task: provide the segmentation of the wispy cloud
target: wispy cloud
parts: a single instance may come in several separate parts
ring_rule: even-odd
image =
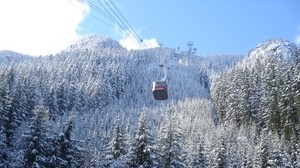
[[[89,10],[89,6],[81,1],[75,0],[50,0],[46,1],[36,0],[27,0],[25,1],[12,0],[8,1],[0,1],[0,18],[1,22],[0,37],[0,50],[12,50],[26,54],[37,55],[44,55],[57,52],[66,47],[71,43],[79,38],[77,31],[79,25]]]
[[[136,35],[131,31],[132,32],[126,31],[121,31],[123,32],[122,37],[119,42],[120,42],[121,45],[127,49],[130,50],[135,49],[133,50],[145,49],[158,47],[159,45],[156,39],[154,38],[146,39],[142,39],[142,41],[140,41]]]
[[[132,38],[128,36],[129,37],[124,38],[120,40],[120,44],[127,49],[130,50],[135,49],[133,50],[143,49],[154,48],[159,46],[159,45],[156,39],[154,38],[149,39],[145,39],[141,42],[139,42],[133,38]]]

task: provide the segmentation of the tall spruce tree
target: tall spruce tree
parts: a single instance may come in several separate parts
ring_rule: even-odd
[[[71,135],[73,128],[74,124],[72,116],[65,125],[65,127],[62,132],[59,136],[58,141],[60,147],[59,151],[59,155],[58,155],[61,159],[65,161],[62,167],[82,167],[84,163],[83,158],[84,160],[84,152],[83,150],[79,150],[79,148],[74,140],[71,139]]]
[[[174,109],[171,107],[168,111],[168,116],[166,119],[165,123],[162,128],[161,132],[159,136],[159,140],[158,144],[159,150],[158,149],[161,160],[160,163],[162,167],[174,167],[179,168],[186,167],[185,159],[186,153],[185,149],[183,147],[183,137],[179,123],[179,121],[174,114]]]
[[[275,59],[274,57],[268,57],[267,61],[268,61],[263,74],[262,85],[264,91],[262,97],[262,105],[263,105],[261,114],[260,115],[260,127],[263,129],[268,130],[275,131],[278,133],[280,132],[279,127],[280,129],[280,122],[279,101],[278,84],[276,74],[277,76],[276,67],[275,69],[276,64]]]
[[[9,94],[10,92],[7,87],[7,89],[3,98],[2,97],[3,101],[2,106],[3,106],[0,114],[1,116],[0,120],[1,126],[1,131],[5,134],[6,138],[6,142],[7,146],[12,147],[13,145],[13,137],[14,131],[17,127],[20,122],[16,112],[13,107],[13,99],[12,95]]]
[[[251,84],[250,71],[246,66],[243,70],[242,68],[241,79],[241,96],[239,106],[240,111],[242,120],[241,123],[244,125],[251,125],[253,121],[253,116],[251,112],[251,103],[250,98],[252,97],[251,92]]]
[[[106,159],[105,167],[111,167],[122,166],[126,167],[128,166],[127,163],[128,162],[124,157],[126,156],[124,156],[127,152],[127,150],[125,148],[126,145],[124,144],[125,142],[124,137],[121,130],[119,116],[115,121],[115,125],[114,130],[112,135],[112,139],[109,143],[106,149],[105,154],[106,156],[105,161]]]
[[[194,159],[194,164],[191,166],[194,166],[196,168],[200,168],[207,167],[208,165],[207,157],[206,156],[204,143],[202,139],[199,139],[197,143],[195,144],[197,145],[196,150],[196,157]]]
[[[18,104],[19,104],[19,101],[14,93],[16,80],[15,79],[15,70],[11,67],[10,67],[5,75],[3,81],[1,82],[0,89],[1,93],[0,100],[0,106],[1,104],[0,111],[0,131],[4,133],[6,141],[6,143],[8,147],[12,147],[13,145],[13,138],[15,129],[17,128],[21,121]]]
[[[131,154],[130,154],[132,158],[130,162],[132,167],[139,167],[141,166],[145,168],[149,168],[153,167],[154,158],[153,137],[150,132],[150,128],[149,128],[145,117],[145,112],[143,111],[140,116],[138,124],[138,127],[135,136],[134,142],[131,150]]]
[[[237,127],[240,127],[242,124],[242,119],[243,117],[241,111],[241,106],[239,106],[241,102],[241,97],[240,99],[241,91],[241,80],[239,79],[241,74],[239,70],[237,68],[233,68],[229,75],[230,77],[229,86],[227,92],[228,92],[228,96],[226,100],[227,108],[226,116],[225,120],[226,124],[232,123],[236,124]]]
[[[218,120],[221,124],[222,123],[225,121],[227,109],[226,99],[228,94],[227,89],[229,85],[228,83],[229,81],[224,79],[224,77],[227,75],[223,74],[221,74],[213,78],[211,86],[211,94],[217,113]]]
[[[228,163],[227,148],[225,140],[222,140],[218,149],[217,157],[216,162],[217,160],[217,167],[220,168],[224,168],[228,167]]]
[[[0,133],[0,149],[1,147],[0,154],[0,167],[4,167],[2,168],[8,167],[9,163],[9,153],[7,145],[5,142],[5,136],[1,131]]]
[[[44,106],[42,101],[40,101],[40,103],[34,108],[33,112],[33,116],[30,121],[29,126],[29,131],[25,132],[24,138],[25,144],[24,162],[24,167],[45,167],[46,163],[45,149],[47,149],[47,142],[46,142],[48,134],[47,133],[48,113],[48,109]]]

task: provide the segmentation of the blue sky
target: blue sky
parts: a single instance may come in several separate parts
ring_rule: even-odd
[[[139,34],[141,38],[149,39],[154,38],[166,46],[171,47],[185,49],[188,41],[192,41],[197,49],[197,54],[246,54],[249,50],[265,40],[276,38],[283,38],[295,42],[300,33],[300,1],[296,0],[200,0],[190,0],[186,1],[182,0],[119,0],[113,1],[131,25]],[[118,31],[113,31],[112,28],[99,22],[92,18],[86,18],[82,23],[82,31],[105,35],[117,39],[122,38]],[[92,9],[90,12],[104,21],[109,22],[103,16]],[[89,1],[93,4],[100,4],[96,1]]]
[[[299,8],[300,4],[300,0],[112,0],[133,28],[149,47],[154,47],[161,43],[165,46],[175,48],[180,47],[182,51],[187,49],[186,43],[191,41],[197,49],[197,53],[202,55],[223,54],[247,54],[249,50],[253,48],[264,40],[276,38],[281,38],[289,40],[300,45],[300,12]],[[112,22],[96,11],[92,4],[104,11],[99,2],[105,4],[104,0],[90,0],[86,1],[82,0],[11,0],[9,1],[0,1],[0,19],[1,23],[0,36],[0,50],[6,49],[33,55],[43,55],[60,51],[75,41],[85,36],[92,35],[99,35],[109,37],[120,42],[125,46],[134,48],[134,45],[130,40],[125,32],[119,28],[116,23]],[[110,4],[110,0],[105,1]]]

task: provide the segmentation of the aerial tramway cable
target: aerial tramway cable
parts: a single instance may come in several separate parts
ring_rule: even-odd
[[[146,49],[146,48],[142,42],[141,38],[138,36],[136,32],[128,22],[125,18],[120,11],[112,1],[109,2],[113,5],[110,5],[107,1],[104,1],[108,8],[99,0],[96,1],[103,7],[106,12],[124,32],[125,33],[131,38],[133,38],[142,49]],[[112,6],[114,7],[114,9],[111,7]],[[126,22],[127,24],[127,25],[125,24]],[[118,14],[119,12],[119,16]]]
[[[111,25],[105,22],[94,15],[90,13],[88,14],[96,20],[100,22],[109,27],[113,28]],[[89,12],[79,6],[72,2],[72,0],[69,1],[69,2],[81,10],[86,13],[87,13]],[[93,6],[92,8],[94,9]]]
[[[109,8],[105,7],[105,5],[99,0],[96,1],[101,5],[103,9],[100,8],[96,5],[89,1],[84,2],[86,3],[99,14],[101,15],[110,21],[112,24],[110,24],[104,21],[95,15],[89,13],[90,16],[96,20],[113,29],[116,31],[127,34],[127,36],[137,42],[137,46],[138,44],[141,49],[146,49],[147,47],[142,43],[142,39],[138,36],[136,32],[122,14],[121,12],[113,2],[111,1],[109,2],[113,5],[109,5],[105,0],[105,2]],[[87,13],[89,12],[72,2],[74,0],[69,0],[69,2],[83,11]],[[122,30],[117,29],[112,25],[114,23]],[[114,6],[114,9],[117,10],[117,12],[115,11],[113,9],[111,6]],[[120,18],[117,14],[118,11],[121,17]],[[127,25],[125,24],[126,22],[127,24]]]
[[[123,19],[128,26],[129,26],[130,30],[134,31],[133,32],[134,35],[135,33],[135,35],[140,41],[141,43],[143,41],[132,27],[127,20],[122,14],[120,11],[113,2],[113,1],[110,0],[110,1],[113,6],[117,11]]]

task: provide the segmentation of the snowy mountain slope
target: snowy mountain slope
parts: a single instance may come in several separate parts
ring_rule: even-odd
[[[11,51],[6,50],[2,50],[1,52],[0,50],[0,65],[12,63],[19,63],[24,61],[28,61],[33,59],[33,57],[31,57],[31,56],[18,53]]]
[[[248,57],[230,69],[213,78],[211,90],[213,99],[217,112],[218,117],[221,123],[233,123],[239,126],[253,124],[257,126],[257,134],[260,134],[262,130],[270,131],[279,136],[284,136],[287,140],[298,135],[297,131],[292,131],[289,129],[300,130],[299,119],[299,93],[299,77],[300,69],[299,65],[300,53],[296,45],[288,41],[275,39],[266,41],[259,45],[249,53]],[[291,124],[293,128],[281,123],[287,123]]]
[[[119,49],[124,48],[116,41],[106,37],[99,36],[93,35],[95,36],[91,36],[83,38],[79,40],[70,46],[64,51],[70,51],[78,49],[83,50],[97,50],[105,48],[110,48],[110,49],[114,48],[115,49]]]
[[[21,64],[17,72],[21,76],[19,80],[29,80],[33,85],[38,86],[39,93],[35,99],[39,99],[44,95],[46,96],[45,101],[50,103],[56,103],[62,112],[72,109],[82,113],[90,114],[96,111],[108,113],[107,109],[113,109],[117,113],[116,107],[121,106],[118,110],[128,106],[128,112],[123,115],[134,115],[129,111],[135,108],[136,114],[131,118],[134,122],[144,105],[151,109],[154,105],[159,104],[153,98],[151,90],[153,81],[161,79],[163,75],[161,68],[157,65],[163,60],[166,60],[168,68],[169,100],[159,103],[163,105],[192,98],[199,99],[209,99],[210,95],[209,90],[210,76],[214,70],[218,71],[226,67],[230,66],[230,61],[234,62],[237,60],[232,56],[222,56],[208,58],[193,56],[187,57],[181,54],[180,58],[176,57],[173,49],[164,48],[162,49],[156,48],[143,51],[128,51],[120,46],[118,43],[110,39],[96,36],[92,36],[78,41],[69,48],[54,56],[42,57],[30,64]],[[51,115],[57,115],[58,107],[52,108],[50,108]],[[182,60],[189,61],[184,63]]]
[[[296,61],[297,57],[298,50],[297,46],[293,43],[289,41],[281,39],[275,39],[273,40],[268,40],[263,42],[256,47],[250,51],[246,59],[243,60],[244,63],[249,65],[246,66],[254,66],[254,65],[258,59],[261,63],[267,62],[268,57],[276,57],[278,60],[280,56],[281,57],[286,61],[284,62],[293,63]]]
[[[138,51],[129,51],[121,47],[114,41],[105,38],[93,36],[79,41],[67,49],[58,54],[39,58],[33,61],[20,63],[14,67],[0,66],[0,90],[2,94],[0,100],[1,110],[10,107],[17,108],[16,112],[22,116],[21,126],[17,127],[15,137],[27,136],[33,127],[32,120],[42,117],[34,117],[40,110],[49,122],[42,122],[42,126],[46,132],[42,138],[48,138],[49,144],[43,144],[48,152],[54,152],[53,156],[62,158],[54,151],[64,145],[56,145],[60,142],[67,142],[74,146],[80,146],[79,150],[68,154],[75,158],[84,155],[93,157],[72,160],[76,163],[83,162],[88,165],[95,162],[99,167],[103,167],[110,155],[108,150],[113,142],[117,124],[121,135],[126,134],[127,150],[131,149],[130,144],[134,143],[141,111],[146,113],[146,120],[157,146],[150,147],[159,151],[159,146],[165,134],[166,124],[177,123],[175,129],[182,133],[183,140],[173,139],[182,145],[182,149],[186,149],[191,154],[189,159],[182,159],[186,163],[194,157],[194,150],[198,144],[198,138],[202,137],[203,142],[207,146],[208,158],[213,166],[216,161],[216,152],[222,138],[221,129],[216,129],[213,122],[214,108],[210,99],[210,83],[211,75],[231,67],[231,65],[241,59],[241,57],[227,56],[205,57],[181,55],[175,54],[174,49],[164,48],[157,48]],[[151,90],[153,81],[161,79],[163,75],[159,63],[166,59],[168,70],[169,101],[154,101]],[[12,161],[15,155],[23,156],[27,149],[17,150],[21,146],[27,146],[28,139],[14,140],[16,151],[10,153],[9,157]],[[50,158],[43,158],[53,164],[53,157],[48,154]],[[19,160],[11,163],[22,165],[23,161]],[[10,105],[8,99],[11,95],[14,104]],[[1,138],[1,146],[5,140]],[[0,137],[6,136],[0,132]],[[129,154],[121,157],[131,157]],[[172,119],[177,122],[168,121]],[[244,134],[242,132],[235,136]]]

